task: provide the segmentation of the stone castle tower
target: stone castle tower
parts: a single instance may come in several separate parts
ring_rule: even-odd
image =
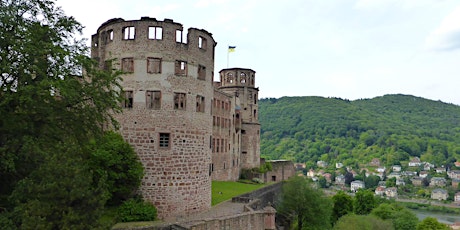
[[[144,166],[145,172],[140,191],[145,199],[153,203],[157,207],[160,218],[178,217],[209,209],[211,204],[211,180],[238,180],[241,167],[258,167],[260,155],[259,132],[260,128],[257,117],[257,90],[254,86],[254,70],[237,68],[222,70],[220,74],[234,75],[233,83],[225,82],[213,82],[214,56],[216,43],[210,33],[202,29],[190,28],[185,36],[182,25],[169,19],[160,22],[154,18],[142,17],[141,20],[126,21],[120,18],[110,20],[102,24],[92,37],[91,56],[99,62],[100,68],[110,68],[123,71],[121,83],[125,100],[122,105],[124,113],[116,115],[121,127],[120,131],[123,136],[134,148]]]

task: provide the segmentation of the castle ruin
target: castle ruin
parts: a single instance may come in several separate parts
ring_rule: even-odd
[[[260,125],[258,121],[258,89],[255,85],[255,70],[240,68],[223,69],[219,73],[221,82],[214,82],[214,58],[216,44],[211,33],[201,29],[190,28],[185,35],[182,25],[169,19],[162,21],[143,16],[140,20],[124,20],[120,18],[112,19],[102,24],[92,37],[91,48],[91,57],[98,61],[100,68],[122,70],[122,86],[125,99],[122,105],[124,112],[116,115],[122,136],[133,146],[145,169],[145,173],[140,190],[142,196],[156,206],[160,218],[183,216],[207,210],[211,207],[211,180],[238,181],[241,168],[260,167]]]

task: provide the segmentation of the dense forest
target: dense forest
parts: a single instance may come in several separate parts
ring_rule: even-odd
[[[267,159],[290,159],[299,162],[306,162],[309,167],[314,167],[316,161],[321,160],[326,161],[332,164],[340,162],[347,166],[356,166],[366,164],[373,158],[379,158],[385,165],[402,164],[409,161],[412,156],[419,156],[421,160],[433,163],[437,165],[450,165],[460,158],[460,106],[408,95],[399,94],[352,101],[339,98],[307,97],[283,97],[278,99],[272,98],[261,99],[259,105],[259,118],[261,125],[261,155]]]

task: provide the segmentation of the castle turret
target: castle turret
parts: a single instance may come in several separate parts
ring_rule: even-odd
[[[112,19],[102,24],[92,38],[91,56],[99,62],[101,68],[111,68],[123,71],[121,84],[125,98],[123,105],[123,113],[115,116],[121,127],[120,131],[123,136],[135,149],[145,169],[145,173],[140,191],[145,199],[157,206],[159,218],[176,217],[206,210],[211,206],[211,183],[210,170],[211,166],[212,128],[211,103],[214,91],[213,85],[214,51],[216,43],[210,33],[201,29],[190,28],[185,37],[182,25],[169,19],[160,22],[154,18],[143,17],[139,20],[126,21],[122,19]]]
[[[241,168],[252,168],[260,166],[260,124],[258,121],[258,93],[259,89],[255,87],[255,71],[250,69],[238,68],[229,68],[220,71],[220,83],[219,90],[230,95],[234,95],[235,112],[234,125],[238,132],[238,139],[236,140],[240,145],[238,149],[240,149]]]

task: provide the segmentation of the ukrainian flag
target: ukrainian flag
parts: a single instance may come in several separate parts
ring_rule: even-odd
[[[236,46],[228,46],[228,52],[230,53],[231,52],[235,52],[235,50]]]

